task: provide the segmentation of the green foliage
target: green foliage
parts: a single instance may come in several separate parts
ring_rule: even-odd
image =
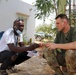
[[[44,18],[49,16],[52,11],[53,13],[55,6],[54,8],[53,0],[36,0],[35,7],[37,8],[36,12],[37,10],[36,18],[41,19],[39,18]]]
[[[71,24],[72,26],[76,26],[76,11],[72,11],[74,12],[71,12],[70,16]]]
[[[48,25],[46,24],[42,24],[44,25],[40,25],[36,27],[36,32],[37,32],[41,31],[47,34],[51,34],[51,37],[49,38],[47,38],[53,40],[55,36],[57,28],[56,30],[56,28],[52,28],[52,24]],[[46,37],[45,36],[45,38],[46,38]]]
[[[52,29],[51,25],[49,25],[43,24],[45,25],[41,25],[37,26],[36,31],[37,32],[41,31],[46,33],[50,33],[50,29]]]
[[[51,13],[55,12],[57,16],[58,12],[58,8],[59,0],[36,0],[36,3],[35,1],[34,5],[37,9],[36,8],[37,15],[36,13],[36,18],[40,19],[44,19],[45,22],[45,17],[48,17],[50,14]],[[67,0],[67,4],[68,4],[68,0]]]

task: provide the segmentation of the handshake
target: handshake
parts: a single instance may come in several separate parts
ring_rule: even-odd
[[[40,42],[36,44],[40,45],[39,46],[38,48],[40,49],[37,51],[40,58],[43,57],[44,51],[45,53],[46,47],[48,50],[52,50],[56,49],[56,44],[55,43],[47,42],[49,43]]]
[[[57,49],[57,47],[58,49],[57,44],[53,43],[49,42],[51,43],[46,43],[40,42],[39,45],[39,47],[45,47],[51,49],[49,50],[53,49]]]

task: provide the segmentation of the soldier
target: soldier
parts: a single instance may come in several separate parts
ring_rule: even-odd
[[[72,72],[72,75],[74,75],[73,72],[73,71],[76,72],[74,71],[75,67],[74,69],[72,68],[71,67],[72,64],[75,64],[73,63],[68,62],[72,60],[73,60],[71,55],[75,53],[72,53],[75,51],[64,50],[67,48],[61,49],[55,48],[57,49],[53,48],[52,50],[53,45],[52,44],[52,48],[50,44],[52,43],[47,43],[46,46],[47,47],[44,53],[44,55],[48,63],[51,67],[52,68],[55,70],[56,74],[57,75],[67,75],[65,74],[67,69],[68,73],[69,71],[69,75],[71,75]],[[56,37],[54,43],[60,44],[65,43],[63,44],[68,43],[75,41],[76,41],[76,28],[75,27],[71,27],[69,24],[69,20],[67,16],[64,14],[60,14],[55,18],[56,20],[56,26],[58,30],[58,34],[57,32]],[[62,66],[62,69],[59,67]]]

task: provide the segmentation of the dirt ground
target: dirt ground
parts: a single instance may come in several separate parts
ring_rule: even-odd
[[[17,73],[11,73],[8,75],[54,75],[54,72],[47,63],[45,59],[39,56],[33,56],[33,57],[26,61],[18,65],[16,65],[16,68],[21,70]]]

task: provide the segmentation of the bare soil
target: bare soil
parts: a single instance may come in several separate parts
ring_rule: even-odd
[[[19,69],[21,70],[17,73],[11,73],[8,75],[54,75],[55,72],[53,71],[47,63],[45,59],[39,56],[33,56],[33,57],[24,62],[20,64],[15,66],[18,70]]]

